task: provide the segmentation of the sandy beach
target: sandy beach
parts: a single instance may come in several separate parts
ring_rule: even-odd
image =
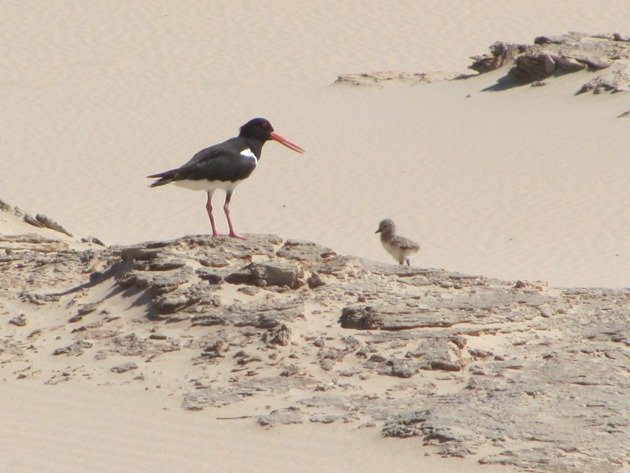
[[[13,214],[0,217],[0,235],[37,234],[62,241],[76,252],[97,248],[77,239],[94,235],[109,245],[127,245],[210,233],[204,195],[172,186],[149,189],[147,175],[183,165],[198,150],[236,135],[241,124],[258,115],[269,119],[279,133],[307,150],[300,156],[273,142],[266,144],[257,170],[234,194],[231,212],[238,232],[316,242],[338,253],[393,264],[374,233],[383,217],[394,219],[401,234],[421,243],[422,250],[411,258],[412,268],[431,268],[510,281],[541,281],[540,287],[628,288],[630,284],[630,163],[628,151],[629,93],[575,94],[595,73],[586,70],[544,79],[544,85],[492,89],[507,71],[500,69],[463,80],[393,81],[366,86],[335,82],[341,74],[379,72],[426,73],[436,77],[470,74],[471,56],[484,54],[495,40],[531,44],[538,35],[630,33],[630,1],[622,0],[466,2],[422,1],[316,1],[209,1],[143,2],[4,1],[0,37],[7,47],[0,60],[0,100],[5,114],[0,133],[0,198],[30,214],[41,213],[52,217],[77,237],[28,226]],[[157,382],[122,381],[108,369],[113,362],[76,358],[92,369],[85,380],[78,364],[42,355],[77,337],[65,325],[72,298],[61,299],[54,311],[35,310],[9,282],[0,296],[0,311],[7,320],[24,311],[30,320],[26,330],[52,330],[37,349],[48,368],[38,373],[15,354],[28,352],[26,334],[11,326],[5,333],[0,369],[1,438],[10,439],[0,449],[0,466],[7,471],[179,471],[210,468],[219,471],[412,471],[516,471],[514,467],[476,464],[485,451],[464,459],[443,459],[419,440],[382,438],[376,430],[340,423],[324,426],[306,423],[265,430],[246,421],[217,421],[217,416],[244,415],[242,404],[193,412],[181,409],[178,373],[190,369],[184,354],[159,367],[168,390],[155,389]],[[119,330],[142,332],[143,311],[122,298],[107,308],[130,318]],[[114,286],[89,289],[81,303],[103,299]],[[328,321],[308,319],[306,336],[337,322],[331,314]],[[223,292],[221,304],[249,301],[243,292]],[[74,379],[43,385],[72,364]],[[49,288],[61,291],[67,281],[52,275]],[[216,193],[217,223],[224,232],[227,228]],[[252,416],[265,412],[264,398],[252,404]],[[479,342],[496,348],[497,338]],[[23,369],[29,379],[15,380]]]

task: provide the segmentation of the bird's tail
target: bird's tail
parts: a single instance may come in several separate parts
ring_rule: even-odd
[[[147,178],[157,178],[158,180],[150,184],[150,187],[155,187],[165,185],[175,181],[176,171],[174,170],[170,170],[164,172],[147,176]]]

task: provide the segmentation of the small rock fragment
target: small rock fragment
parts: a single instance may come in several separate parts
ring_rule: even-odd
[[[128,371],[137,369],[138,367],[136,363],[134,362],[128,362],[115,366],[111,368],[111,371],[117,373],[123,373]]]
[[[9,320],[9,323],[18,326],[23,327],[21,326],[26,326],[28,322],[26,317],[25,314],[21,313],[18,316],[13,318]]]
[[[308,278],[307,283],[310,289],[314,289],[318,287],[320,287],[326,284],[322,279],[320,275],[316,272],[312,272]]]

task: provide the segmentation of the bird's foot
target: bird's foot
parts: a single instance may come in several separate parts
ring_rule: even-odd
[[[212,236],[215,237],[226,237],[229,235],[226,233],[213,232]]]
[[[227,235],[230,237],[245,240],[246,238],[246,236],[239,234],[233,231],[232,231]]]

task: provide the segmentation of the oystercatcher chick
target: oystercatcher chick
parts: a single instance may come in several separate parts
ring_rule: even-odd
[[[420,245],[406,238],[396,235],[395,223],[390,219],[385,219],[380,222],[378,229],[375,233],[381,233],[380,238],[382,244],[385,250],[401,265],[405,263],[410,267],[410,261],[408,255],[418,252],[420,248]]]
[[[156,187],[171,183],[189,189],[207,191],[207,198],[206,209],[209,217],[213,236],[225,236],[218,233],[213,216],[211,200],[214,192],[218,189],[224,190],[226,194],[223,208],[227,219],[229,230],[228,236],[244,239],[245,237],[235,232],[230,215],[230,201],[236,186],[251,175],[258,163],[264,143],[270,140],[274,140],[299,153],[305,152],[302,148],[277,134],[269,121],[263,118],[254,118],[241,127],[238,136],[204,149],[195,154],[190,161],[179,168],[148,176],[148,178],[158,178],[149,187]]]

